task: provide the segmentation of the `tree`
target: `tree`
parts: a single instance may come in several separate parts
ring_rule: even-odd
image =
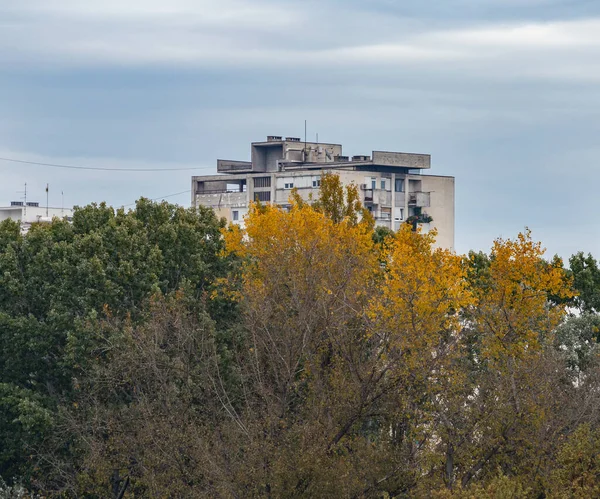
[[[600,496],[600,455],[598,451],[600,447],[600,433],[597,428],[593,428],[588,424],[582,424],[563,442],[558,453],[558,465],[552,474],[551,489],[548,497],[553,498],[566,497],[581,498],[581,499]]]
[[[0,385],[0,460],[5,474],[22,474],[28,487],[49,495],[116,497],[126,488],[126,496],[247,497],[542,497],[595,495],[597,436],[594,431],[600,421],[600,363],[597,316],[567,317],[566,308],[573,295],[570,278],[559,259],[545,260],[543,250],[527,231],[512,240],[497,239],[489,253],[472,253],[465,257],[434,247],[435,233],[413,232],[407,223],[395,233],[376,230],[358,200],[356,190],[343,190],[338,178],[326,177],[324,196],[312,205],[293,193],[289,208],[253,204],[243,226],[224,227],[208,209],[197,212],[141,201],[132,213],[94,205],[77,212],[73,225],[57,221],[22,236],[12,223],[0,225],[0,239],[7,245],[0,253],[0,363],[7,375]]]
[[[306,494],[334,494],[344,489],[349,495],[406,489],[415,479],[409,465],[417,450],[413,442],[422,435],[427,422],[415,426],[407,422],[425,413],[414,408],[423,403],[420,389],[430,383],[431,374],[442,367],[453,344],[452,335],[459,326],[458,310],[469,303],[469,293],[465,288],[460,258],[444,250],[432,250],[433,235],[414,234],[408,226],[384,246],[374,243],[371,227],[365,224],[353,225],[353,220],[336,218],[309,206],[293,203],[289,213],[272,206],[250,212],[244,233],[236,229],[225,234],[227,247],[245,260],[241,296],[246,326],[252,339],[248,386],[255,386],[261,404],[251,412],[259,415],[260,433],[269,436],[261,459],[272,472],[252,479],[265,484],[277,495],[285,495],[298,488]],[[438,363],[429,361],[437,351]],[[335,476],[345,477],[343,481],[332,481]],[[281,475],[283,469],[296,471]]]
[[[443,479],[449,488],[457,486],[467,487],[476,478],[483,483],[495,476],[498,466],[511,476],[519,466],[524,470],[534,466],[538,457],[548,450],[539,436],[544,430],[554,431],[557,427],[549,424],[553,416],[565,414],[555,412],[559,401],[565,401],[572,387],[562,382],[560,360],[547,345],[553,345],[549,339],[565,313],[564,306],[549,307],[550,296],[568,297],[572,294],[565,284],[563,267],[549,265],[542,259],[543,251],[540,244],[533,242],[528,232],[518,236],[516,240],[496,240],[490,255],[470,253],[465,263],[475,301],[462,311],[464,327],[460,339],[460,353],[449,367],[440,395],[433,400],[438,442],[431,459],[440,463],[433,468],[437,473],[433,481]],[[422,485],[433,488],[432,482],[424,481]],[[558,428],[563,428],[564,421],[557,421]]]
[[[600,312],[600,271],[596,261],[590,253],[586,257],[582,251],[570,257],[570,268],[573,278],[573,285],[579,294],[575,298],[575,302],[581,311],[586,312]]]
[[[315,210],[321,212],[335,223],[339,223],[344,220],[348,221],[351,225],[359,222],[374,227],[374,219],[371,213],[361,204],[358,188],[355,184],[351,183],[344,187],[338,174],[326,173],[321,178],[319,197],[312,205]],[[300,206],[304,203],[296,195],[295,199],[296,205]]]
[[[30,477],[34,469],[36,449],[47,437],[56,420],[59,403],[73,397],[73,380],[86,368],[97,345],[89,326],[104,317],[129,318],[135,321],[143,321],[149,297],[157,293],[170,294],[185,285],[193,289],[197,297],[210,293],[212,280],[225,273],[226,264],[220,255],[222,244],[220,233],[223,223],[208,209],[188,210],[165,203],[156,204],[142,198],[133,211],[115,210],[103,204],[76,208],[72,223],[56,219],[50,224],[34,224],[26,235],[22,236],[17,223],[7,221],[0,224],[0,368],[3,375],[0,397],[0,475],[9,481],[15,476]]]

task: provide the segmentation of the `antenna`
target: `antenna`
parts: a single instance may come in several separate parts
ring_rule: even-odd
[[[307,162],[307,120],[305,120],[305,125],[304,144],[304,162]]]
[[[25,194],[19,199],[23,199],[24,200],[23,207],[24,205],[23,212],[23,218],[27,217],[26,216],[27,206],[27,183],[25,183],[24,186],[24,191],[18,191],[19,194]]]
[[[46,189],[46,195],[47,199],[46,208],[46,217],[50,216],[49,215],[49,184],[47,184]]]
[[[62,200],[61,207],[61,215],[65,214],[64,213],[64,191],[61,191],[61,196]]]

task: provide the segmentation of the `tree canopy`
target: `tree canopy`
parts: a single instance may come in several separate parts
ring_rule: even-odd
[[[566,270],[559,259],[545,260],[543,249],[527,230],[513,239],[496,239],[489,252],[462,256],[435,246],[435,232],[424,234],[406,224],[397,232],[378,230],[351,188],[344,191],[335,176],[325,176],[321,198],[311,203],[293,195],[288,209],[270,205],[253,205],[242,226],[226,226],[208,209],[190,210],[142,199],[129,213],[97,204],[76,210],[72,224],[57,220],[22,235],[15,222],[0,224],[0,475],[0,496],[25,488],[51,497],[426,497],[449,498],[494,497],[595,497],[599,492],[600,321],[590,298],[595,292],[591,259],[582,269],[579,254]],[[571,317],[574,303],[587,313]]]

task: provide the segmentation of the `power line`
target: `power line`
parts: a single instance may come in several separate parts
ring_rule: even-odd
[[[150,200],[152,201],[156,201],[176,196],[188,193],[192,192],[191,191],[191,189],[187,189],[189,190],[184,191],[159,197]],[[127,207],[136,205],[136,202],[125,205],[123,205],[123,207]]]
[[[8,158],[0,157],[0,161],[11,162],[31,165],[70,169],[83,170],[108,171],[146,172],[178,171],[185,171],[200,170],[213,169],[208,167],[187,167],[183,168],[179,167],[175,168],[118,168],[96,167],[79,166],[67,165],[48,163],[20,160],[12,158]]]

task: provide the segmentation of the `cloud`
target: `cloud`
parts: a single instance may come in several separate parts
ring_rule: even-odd
[[[160,0],[129,0],[125,3],[121,0],[90,0],[83,2],[79,0],[32,0],[25,4],[21,3],[12,11],[17,14],[21,13],[30,18],[42,18],[46,21],[89,21],[120,22],[145,23],[158,20],[165,25],[229,27],[235,28],[260,25],[261,29],[276,27],[282,29],[290,25],[298,14],[293,8],[283,7],[277,3],[269,3],[264,0],[256,3],[251,3],[240,0],[220,0],[216,2],[209,0],[171,0],[167,2]]]
[[[334,70],[360,64],[368,67],[409,68],[451,72],[462,71],[477,77],[552,78],[591,81],[600,80],[600,18],[554,22],[483,23],[477,26],[450,27],[428,26],[426,22],[389,17],[377,12],[366,13],[349,7],[340,15],[331,4],[324,4],[318,11],[297,2],[273,3],[261,0],[250,3],[236,0],[207,1],[177,0],[165,2],[155,0],[123,2],[119,0],[55,1],[37,0],[24,5],[20,2],[8,8],[0,35],[0,61],[10,65],[57,65],[62,67],[129,66],[200,68],[225,68],[229,67],[274,69],[309,68]]]
[[[462,251],[489,244],[498,234],[511,237],[526,225],[539,230],[552,252],[599,248],[598,225],[591,215],[600,209],[593,189],[600,179],[596,165],[600,107],[600,8],[587,1],[541,0],[446,0],[436,3],[383,0],[285,0],[170,0],[26,0],[0,3],[0,83],[4,95],[0,133],[0,155],[58,163],[107,166],[208,166],[204,173],[214,173],[215,158],[249,159],[249,142],[270,134],[301,136],[308,118],[309,136],[343,143],[347,154],[362,154],[378,148],[432,153],[433,173],[457,176],[457,247]],[[33,200],[42,200],[46,182],[51,184],[51,197],[64,188],[66,205],[105,200],[114,205],[129,204],[141,195],[153,198],[189,189],[191,172],[156,174],[76,172],[1,164],[0,198],[8,203],[27,180]],[[591,236],[585,239],[574,224],[584,223]],[[188,205],[190,197],[183,195],[172,200]]]

